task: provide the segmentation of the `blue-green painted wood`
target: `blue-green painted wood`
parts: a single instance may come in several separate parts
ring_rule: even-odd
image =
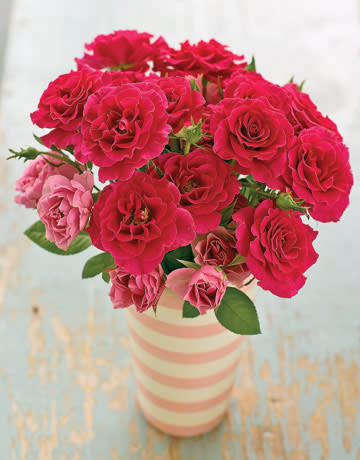
[[[99,33],[106,33],[118,28],[136,28],[162,34],[173,44],[186,38],[195,39],[213,37],[228,43],[237,51],[256,56],[259,70],[273,80],[283,84],[293,73],[299,81],[307,79],[305,89],[311,92],[318,105],[336,121],[350,148],[356,182],[359,176],[359,57],[358,48],[359,4],[354,0],[346,2],[304,0],[296,5],[284,0],[274,3],[263,0],[210,0],[206,3],[188,0],[168,2],[164,0],[109,1],[82,0],[57,2],[16,0],[11,20],[1,105],[0,230],[0,458],[6,460],[169,460],[246,460],[315,460],[319,459],[350,460],[360,459],[360,389],[359,240],[360,224],[359,189],[357,184],[352,194],[352,205],[339,224],[320,225],[316,247],[321,256],[317,265],[310,270],[308,283],[296,299],[282,300],[260,291],[256,299],[264,335],[245,340],[237,382],[228,417],[218,429],[203,437],[183,440],[171,439],[148,426],[136,406],[134,378],[131,373],[127,334],[122,312],[113,311],[107,297],[107,286],[100,280],[81,281],[80,276],[85,259],[94,254],[94,249],[68,259],[44,253],[24,239],[21,232],[36,219],[34,214],[13,204],[13,183],[23,167],[20,163],[6,163],[6,148],[32,144],[32,127],[28,115],[35,107],[41,93],[50,80],[71,68],[73,57],[81,54],[82,44]]]

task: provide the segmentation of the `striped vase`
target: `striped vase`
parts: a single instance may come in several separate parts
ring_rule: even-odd
[[[138,387],[138,402],[145,416],[150,423],[165,433],[180,437],[200,435],[209,431],[219,424],[226,413],[233,386],[239,355],[239,346],[243,337],[232,333],[219,324],[213,311],[195,318],[182,318],[183,299],[166,288],[157,307],[157,316],[152,309],[138,314],[133,306],[126,310],[134,372]],[[250,297],[254,298],[255,282],[243,289]]]

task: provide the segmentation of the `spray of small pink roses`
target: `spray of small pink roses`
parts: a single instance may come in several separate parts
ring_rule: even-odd
[[[76,59],[77,69],[61,75],[48,85],[31,117],[34,124],[49,131],[38,139],[42,149],[29,148],[11,152],[11,158],[19,158],[29,163],[15,185],[17,203],[37,210],[40,220],[24,232],[30,239],[48,251],[62,255],[75,254],[93,245],[102,252],[87,261],[83,271],[83,279],[99,275],[112,284],[109,294],[115,308],[124,308],[134,304],[139,312],[155,309],[165,286],[184,298],[183,317],[193,317],[214,309],[219,322],[237,334],[258,334],[260,327],[254,304],[241,289],[255,279],[261,287],[281,297],[294,297],[305,282],[304,272],[318,259],[312,243],[318,234],[304,220],[304,216],[323,222],[338,221],[349,203],[349,195],[353,182],[348,151],[334,123],[320,113],[303,88],[292,81],[282,86],[271,83],[256,71],[254,59],[249,63],[214,39],[193,44],[186,41],[177,49],[171,48],[162,37],[155,40],[151,34],[125,30],[95,37],[82,58]]]

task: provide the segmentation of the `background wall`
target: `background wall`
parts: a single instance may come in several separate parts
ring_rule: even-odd
[[[360,119],[359,90],[359,36],[360,2],[353,0],[279,1],[253,0],[150,0],[106,0],[47,1],[15,0],[12,8],[1,98],[0,224],[0,458],[6,460],[70,460],[251,459],[309,459],[360,460],[360,381],[359,248],[360,216],[358,179],[359,175]],[[194,41],[213,37],[231,46],[234,51],[256,56],[258,70],[274,82],[285,83],[293,74],[298,82],[306,78],[305,90],[309,92],[320,108],[336,122],[349,147],[356,184],[351,195],[351,205],[339,224],[316,225],[320,232],[315,245],[320,255],[318,263],[310,270],[307,284],[296,298],[284,301],[260,290],[257,302],[263,335],[246,340],[231,408],[225,422],[215,432],[193,440],[170,439],[148,426],[136,406],[134,380],[131,374],[127,335],[122,312],[113,311],[107,297],[107,288],[101,280],[80,281],[82,265],[95,251],[67,258],[53,256],[28,243],[21,233],[37,218],[34,214],[13,204],[13,184],[23,167],[22,163],[6,162],[7,149],[32,144],[32,127],[28,115],[35,107],[48,82],[73,67],[73,58],[82,54],[83,44],[99,33],[107,33],[122,27],[163,35],[173,45],[187,38]]]

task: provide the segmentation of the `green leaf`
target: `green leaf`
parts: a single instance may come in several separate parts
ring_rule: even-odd
[[[256,71],[256,67],[255,58],[253,55],[251,61],[245,68],[246,70],[251,71]]]
[[[165,256],[161,264],[166,275],[173,271],[179,268],[184,268],[184,265],[178,260],[184,260],[194,262],[194,258],[190,244],[186,246],[177,248],[176,250],[168,252]]]
[[[108,272],[103,272],[102,275],[102,279],[107,283],[111,282],[110,281],[110,276]]]
[[[199,316],[200,314],[199,310],[190,303],[189,301],[185,301],[183,305],[183,318],[193,318]]]
[[[93,277],[103,272],[107,269],[115,266],[114,264],[114,260],[111,254],[106,252],[103,252],[91,258],[86,262],[82,272],[82,279]]]
[[[42,139],[38,136],[35,134],[33,134],[34,139],[39,143],[39,144],[44,145]]]
[[[242,256],[239,253],[228,266],[238,265],[243,263],[246,262],[246,258]]]
[[[248,335],[253,335],[261,333],[257,313],[254,305],[250,298],[241,291],[231,287],[228,287],[220,305],[215,311],[215,314],[219,322],[227,329],[237,334]]]
[[[221,212],[222,215],[220,225],[226,226],[231,220],[235,205],[236,201],[236,199],[232,204],[227,207],[222,211]]]
[[[298,90],[301,91],[302,91],[304,85],[306,81],[307,80],[303,80],[298,86]]]
[[[195,79],[192,79],[190,82],[191,89],[200,92],[200,89]]]
[[[197,263],[183,260],[178,259],[178,261],[186,267],[191,268],[198,269],[202,266],[198,264]]]
[[[52,253],[60,255],[70,255],[79,253],[83,251],[89,247],[92,243],[89,234],[83,231],[74,239],[66,251],[59,249],[54,243],[50,242],[46,239],[45,233],[45,226],[41,221],[37,221],[23,233],[32,241],[42,248]]]

